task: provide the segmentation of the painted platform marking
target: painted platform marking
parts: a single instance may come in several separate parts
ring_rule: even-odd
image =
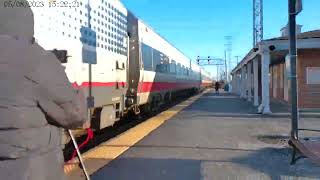
[[[84,161],[92,159],[104,159],[106,162],[100,167],[88,167],[90,175],[92,174],[101,168],[106,165],[112,160],[113,160],[122,154],[157,128],[165,122],[190,105],[198,99],[204,94],[210,90],[207,90],[202,93],[196,96],[190,98],[175,106],[171,108],[166,111],[162,112],[156,116],[151,118],[140,124],[134,127],[112,139],[106,142],[99,145],[86,153],[83,154]],[[64,170],[67,175],[74,171],[79,169],[78,164],[69,164],[64,166]]]

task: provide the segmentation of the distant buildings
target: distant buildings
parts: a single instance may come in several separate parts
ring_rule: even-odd
[[[232,77],[233,92],[238,94],[249,101],[253,102],[254,105],[258,107],[258,111],[265,114],[271,113],[270,106],[270,100],[274,99],[285,102],[290,103],[290,81],[289,77],[290,63],[288,55],[289,53],[289,45],[287,33],[287,29],[283,28],[281,37],[264,40],[260,42],[257,48],[251,50],[241,62],[231,72]],[[297,39],[298,56],[297,67],[298,83],[299,109],[312,110],[320,110],[320,30],[317,30],[301,33],[301,26],[297,26],[298,40]]]

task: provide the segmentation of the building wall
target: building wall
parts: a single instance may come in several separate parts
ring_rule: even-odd
[[[320,109],[320,84],[307,84],[307,67],[315,67],[320,68],[320,50],[314,49],[306,49],[304,50],[299,50],[298,53],[297,69],[298,79],[298,99],[300,108],[313,108]],[[270,66],[270,97],[282,101],[286,101],[284,97],[285,89],[284,84],[288,81],[289,98],[287,102],[290,103],[290,83],[285,77],[286,70],[284,62],[281,64],[277,64]],[[320,78],[320,73],[318,77],[313,78]]]
[[[304,108],[319,108],[320,110],[320,84],[307,84],[307,67],[320,67],[320,50],[318,49],[309,49],[307,50],[302,50],[298,51],[298,67],[297,71],[298,71],[299,101],[299,107]],[[320,78],[320,77],[316,77],[316,78]]]
[[[283,64],[276,64],[271,66],[270,67],[270,97],[271,97],[278,100],[284,101],[284,69],[285,65]]]

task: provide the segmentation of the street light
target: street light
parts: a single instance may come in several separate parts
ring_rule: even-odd
[[[298,107],[298,100],[297,79],[297,62],[296,64],[297,58],[297,50],[296,29],[296,17],[302,10],[302,0],[288,0],[288,4],[289,8],[288,7],[289,21],[289,43],[290,41],[289,48],[290,59],[291,79],[291,106],[292,112],[291,133],[291,137],[295,139],[298,139],[298,120],[299,116]]]

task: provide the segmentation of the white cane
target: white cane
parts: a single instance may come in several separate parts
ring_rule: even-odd
[[[84,164],[79,148],[75,139],[71,131],[72,130],[68,130],[68,132],[72,140],[73,144],[75,148],[79,159],[81,164],[82,168],[87,180],[90,180],[90,176],[89,176]]]

